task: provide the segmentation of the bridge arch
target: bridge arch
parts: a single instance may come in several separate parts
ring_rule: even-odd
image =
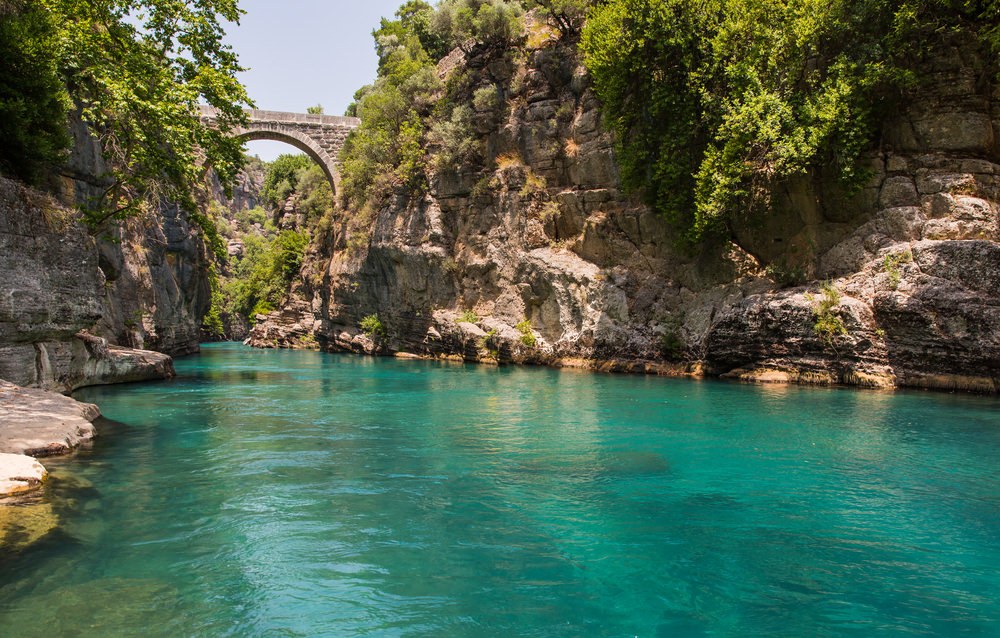
[[[340,184],[338,157],[341,149],[349,133],[361,124],[358,118],[258,110],[247,110],[248,125],[232,131],[232,135],[244,141],[270,140],[286,143],[304,152],[320,166],[328,178],[334,193],[338,192]],[[202,106],[201,117],[212,127],[215,123],[218,114],[212,107]]]
[[[339,172],[334,158],[332,157],[310,137],[295,131],[277,131],[251,127],[251,129],[237,135],[240,140],[246,142],[266,140],[286,143],[303,152],[321,167],[329,182],[334,193],[338,192],[340,181]]]

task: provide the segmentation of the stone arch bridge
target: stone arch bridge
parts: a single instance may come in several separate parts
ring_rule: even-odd
[[[322,168],[336,193],[340,183],[338,155],[349,133],[360,125],[360,119],[351,117],[305,114],[259,110],[248,110],[249,123],[247,127],[234,130],[234,135],[246,141],[267,140],[285,142],[307,154]],[[213,107],[201,106],[201,117],[211,126],[215,121],[218,112]]]

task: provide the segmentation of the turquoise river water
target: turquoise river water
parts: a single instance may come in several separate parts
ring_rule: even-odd
[[[53,465],[56,477],[46,489],[61,525],[36,545],[0,556],[0,637],[389,636],[687,637],[692,636],[1000,636],[1000,401],[982,397],[728,384],[514,367],[498,368],[300,352],[259,351],[224,343],[177,362],[178,378],[168,382],[88,389],[77,398],[98,403],[106,416],[95,448]]]

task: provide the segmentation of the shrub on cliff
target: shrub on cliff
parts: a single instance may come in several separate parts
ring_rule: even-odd
[[[386,327],[377,314],[372,314],[364,317],[359,323],[359,327],[363,333],[373,340],[378,341],[384,339],[387,335]]]
[[[294,192],[298,185],[300,171],[304,170],[315,164],[310,158],[304,155],[281,154],[269,164],[260,193],[262,199],[273,207],[283,205],[288,196]]]
[[[431,31],[453,48],[457,47],[467,51],[469,46],[477,44],[488,48],[505,49],[522,37],[524,8],[521,2],[514,0],[442,0],[431,18]]]
[[[528,9],[535,9],[554,26],[558,29],[563,37],[571,38],[576,36],[582,28],[590,7],[597,4],[600,0],[527,0],[525,3]]]
[[[870,145],[879,119],[878,107],[912,81],[917,60],[944,32],[964,32],[1000,50],[998,0],[914,0],[873,2],[802,0],[711,0],[694,4],[681,0],[611,0],[595,7],[583,32],[581,49],[617,138],[622,179],[626,187],[643,192],[650,205],[673,221],[693,241],[713,232],[725,232],[744,215],[768,211],[770,188],[780,179],[823,171],[833,173],[850,183],[859,182],[858,157]]]
[[[334,195],[327,176],[319,166],[314,163],[298,172],[296,188],[298,195],[297,208],[305,215],[310,227],[323,218],[333,213],[334,201]]]
[[[341,154],[342,168],[341,196],[345,207],[359,209],[369,200],[385,194],[394,184],[406,184],[418,189],[424,184],[423,140],[426,130],[425,118],[434,105],[433,95],[440,87],[433,63],[422,42],[433,43],[435,37],[427,31],[429,5],[410,1],[397,12],[397,20],[384,20],[373,34],[379,59],[378,77],[374,84],[356,93],[356,103],[349,109],[362,119],[362,123],[347,139]]]
[[[396,12],[397,20],[384,20],[373,34],[379,59],[378,77],[374,83],[358,91],[348,113],[362,118],[361,126],[350,134],[341,153],[342,177],[341,194],[345,207],[359,210],[400,186],[406,186],[413,194],[425,190],[428,165],[428,145],[437,146],[445,159],[438,165],[459,162],[477,155],[478,145],[469,128],[467,112],[447,98],[434,64],[456,46],[468,51],[473,45],[502,56],[523,37],[523,5],[518,0],[442,0],[435,9],[425,2],[410,0]]]
[[[271,240],[251,233],[243,238],[244,245],[243,256],[233,261],[231,276],[222,286],[223,303],[226,311],[252,323],[255,315],[269,312],[278,306],[300,270],[308,240],[306,233],[284,230]]]

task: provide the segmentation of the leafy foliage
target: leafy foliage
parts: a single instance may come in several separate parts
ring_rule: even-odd
[[[535,9],[558,29],[564,38],[570,38],[578,35],[584,23],[589,8],[598,2],[595,0],[527,0],[526,5],[528,9]]]
[[[299,274],[310,235],[315,235],[324,224],[330,225],[334,210],[333,194],[325,172],[305,155],[284,155],[265,166],[264,200],[272,203],[272,208],[283,205],[286,197],[295,194],[295,209],[305,218],[296,220],[298,230],[279,230],[279,212],[256,208],[227,214],[223,211],[215,214],[217,231],[227,238],[241,241],[243,245],[242,255],[228,258],[223,254],[219,259],[219,263],[228,262],[221,279],[220,294],[217,299],[213,290],[213,307],[206,322],[206,331],[210,331],[210,319],[215,315],[237,317],[250,324],[257,314],[265,314],[278,306]],[[286,215],[280,226],[293,222]]]
[[[328,179],[324,171],[315,163],[297,172],[296,190],[298,194],[297,209],[305,214],[308,223],[312,224],[332,214],[334,206],[334,195]]]
[[[497,52],[506,51],[522,37],[523,4],[515,0],[444,0],[435,7],[421,0],[409,0],[397,11],[395,20],[384,20],[373,34],[379,59],[378,76],[375,83],[358,91],[347,113],[362,118],[361,126],[350,135],[341,154],[341,193],[346,208],[361,209],[387,195],[394,188],[403,186],[415,195],[426,189],[427,146],[439,148],[437,166],[456,164],[476,155],[480,147],[471,132],[472,111],[465,105],[454,105],[440,98],[444,90],[434,64],[455,47],[466,49],[473,45]]]
[[[841,303],[841,295],[838,289],[830,282],[825,282],[821,289],[821,295],[818,299],[810,294],[807,298],[813,301],[814,331],[826,345],[832,345],[835,337],[848,334],[846,326],[842,318],[837,314],[836,309]]]
[[[386,327],[377,314],[373,314],[364,317],[359,324],[360,329],[371,339],[378,340],[385,338],[387,334]]]
[[[853,184],[864,178],[857,168],[859,155],[870,144],[878,117],[877,107],[915,78],[911,66],[942,33],[958,30],[981,35],[989,46],[997,47],[999,14],[996,0],[904,0],[897,2],[870,0],[711,0],[694,4],[684,0],[613,0],[595,7],[581,37],[584,57],[617,138],[623,181],[628,188],[642,192],[650,205],[676,223],[691,241],[726,229],[744,214],[766,210],[772,184],[789,177],[827,171]]]
[[[361,126],[349,136],[342,151],[341,190],[345,205],[360,208],[365,202],[383,195],[395,184],[406,184],[418,189],[424,185],[424,170],[423,138],[426,131],[424,116],[431,111],[434,93],[441,87],[431,58],[423,47],[421,36],[430,46],[435,41],[426,29],[431,7],[422,2],[409,2],[397,12],[397,20],[382,20],[381,26],[373,34],[379,59],[378,78],[374,84],[359,91],[355,96],[356,102],[350,110],[362,119]]]
[[[433,164],[437,169],[448,168],[456,168],[479,157],[482,151],[482,144],[473,131],[473,123],[474,111],[466,104],[457,104],[452,107],[451,114],[434,121],[428,135],[429,140],[436,146],[436,152],[433,159]]]
[[[522,37],[523,27],[522,20],[524,9],[522,3],[515,0],[442,0],[431,18],[431,30],[443,41],[449,43],[450,48],[457,47],[467,51],[470,44],[477,44],[486,48],[505,49],[509,47]]]
[[[285,229],[272,239],[254,234],[244,236],[244,255],[233,263],[231,276],[222,288],[226,311],[250,321],[258,314],[265,314],[278,306],[300,269],[308,239],[305,233]]]
[[[526,347],[531,348],[535,348],[537,344],[537,339],[533,331],[532,325],[530,319],[525,319],[516,325],[516,328],[521,335],[520,338],[521,343]]]
[[[281,206],[289,195],[295,191],[298,185],[300,172],[316,164],[308,157],[303,155],[282,154],[270,163],[261,190],[261,198],[273,207]]]
[[[223,337],[225,333],[225,327],[223,319],[225,300],[216,264],[209,264],[208,279],[210,284],[211,296],[211,301],[209,309],[202,321],[202,329],[209,338],[218,339]]]
[[[434,8],[428,3],[422,0],[408,0],[397,10],[396,15],[399,20],[389,28],[396,30],[401,34],[412,34],[417,38],[424,51],[434,60],[441,59],[450,52],[451,45],[442,35],[433,31],[431,25],[435,12]],[[393,23],[382,21],[383,28]]]
[[[241,211],[235,215],[234,220],[236,223],[236,227],[239,232],[244,233],[248,232],[250,228],[256,225],[263,227],[269,222],[269,213],[262,208],[258,207],[257,208],[249,209]]]
[[[913,261],[912,251],[906,250],[901,252],[889,253],[884,256],[883,263],[883,269],[888,274],[891,287],[895,290],[901,282],[903,273],[900,267],[901,264],[909,263]]]
[[[67,113],[74,106],[99,140],[109,168],[104,195],[87,205],[88,220],[95,226],[158,206],[165,201],[177,202],[190,213],[195,209],[195,185],[200,182],[205,157],[225,183],[229,183],[243,162],[242,143],[228,136],[229,129],[246,121],[242,107],[251,104],[236,75],[241,69],[236,55],[223,41],[223,22],[237,22],[241,14],[236,0],[200,0],[196,3],[165,0],[7,0],[0,8],[0,171],[32,181],[59,163],[68,144]],[[218,109],[218,129],[209,128],[200,120],[199,103],[206,103]]]
[[[41,5],[31,2],[16,2],[9,4],[0,4],[0,173],[31,183],[38,183],[50,167],[60,162],[69,143],[66,120],[70,101],[66,88],[59,74],[58,61],[52,53],[58,46],[58,26],[54,16]]]
[[[90,221],[96,226],[110,219],[119,219],[164,201],[179,202],[188,212],[195,209],[194,185],[200,181],[203,154],[225,183],[230,183],[243,162],[242,143],[227,134],[230,129],[245,122],[243,107],[251,102],[235,75],[242,70],[235,53],[224,42],[224,22],[238,22],[241,13],[236,0],[202,0],[182,3],[175,0],[38,0],[56,19],[60,27],[58,61],[70,94],[99,140],[110,167],[109,186],[100,200],[91,206]],[[200,121],[198,106],[202,102],[217,108],[217,130]]]
[[[478,340],[477,345],[481,352],[487,357],[495,361],[499,359],[499,352],[500,344],[497,329],[490,329]]]

